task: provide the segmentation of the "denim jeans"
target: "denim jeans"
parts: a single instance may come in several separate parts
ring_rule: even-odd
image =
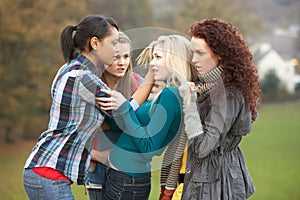
[[[58,180],[53,180],[45,178],[35,173],[30,169],[25,169],[23,173],[23,182],[26,193],[30,200],[74,200],[74,197],[71,190],[70,183],[66,181]]]
[[[104,199],[102,197],[102,189],[87,189],[89,197],[89,200],[100,200]]]
[[[106,181],[104,182],[103,193],[103,199],[108,200],[144,200],[148,199],[150,193],[151,187],[151,175],[150,171],[147,175],[140,177],[133,177],[126,174],[120,171],[117,171],[111,168],[106,168]]]

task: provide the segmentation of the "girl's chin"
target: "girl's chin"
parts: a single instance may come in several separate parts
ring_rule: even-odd
[[[116,71],[115,76],[119,77],[123,77],[125,75],[125,71],[123,72],[117,72]]]
[[[201,70],[197,70],[198,74],[203,74],[203,71]]]

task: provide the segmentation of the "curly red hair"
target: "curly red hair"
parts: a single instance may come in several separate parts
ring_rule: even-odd
[[[260,89],[256,66],[254,66],[252,53],[250,51],[247,44],[235,27],[234,27],[229,23],[215,18],[211,18],[202,20],[191,25],[189,33],[190,32],[191,36],[204,39],[212,51],[220,57],[220,64],[223,68],[222,76],[225,87],[229,89],[232,94],[236,91],[241,91],[243,94],[252,114],[252,121],[255,121],[257,114],[257,107],[260,100]]]

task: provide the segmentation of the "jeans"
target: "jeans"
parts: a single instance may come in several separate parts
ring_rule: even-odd
[[[35,173],[30,169],[25,169],[23,175],[23,183],[26,193],[30,200],[74,200],[74,197],[71,190],[70,183],[66,181],[60,180],[53,180],[45,178]]]
[[[104,199],[102,197],[102,189],[87,189],[89,197],[89,200],[100,200]]]
[[[149,196],[151,188],[151,175],[150,171],[147,175],[140,177],[133,177],[126,174],[120,171],[115,170],[111,168],[107,168],[106,171],[106,181],[104,182],[103,195],[103,199],[108,200],[145,200],[149,198]]]

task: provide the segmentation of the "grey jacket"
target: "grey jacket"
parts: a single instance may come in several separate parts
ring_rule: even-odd
[[[245,163],[244,158],[239,146],[242,137],[250,132],[252,126],[251,113],[242,94],[238,92],[231,97],[226,90],[221,91],[213,90],[204,95],[198,102],[198,110],[194,111],[200,113],[201,122],[203,126],[203,133],[192,138],[188,142],[188,155],[182,200],[221,200],[246,199],[255,192],[255,189]],[[192,114],[190,113],[183,113],[186,115]]]

